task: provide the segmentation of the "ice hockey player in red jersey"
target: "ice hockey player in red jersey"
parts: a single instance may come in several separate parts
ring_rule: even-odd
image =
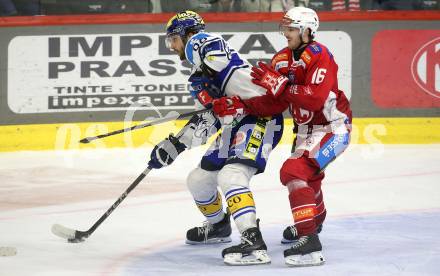
[[[294,120],[294,133],[296,134],[291,157],[285,161],[280,171],[280,181],[288,188],[289,200],[295,225],[287,227],[283,234],[283,243],[294,242],[292,247],[284,251],[286,265],[294,266],[322,265],[325,261],[322,252],[322,247],[318,235],[321,230],[326,214],[321,186],[326,166],[344,151],[349,143],[352,114],[348,99],[338,87],[337,73],[338,67],[333,56],[327,47],[313,40],[320,24],[316,12],[308,8],[296,7],[289,10],[284,16],[280,24],[280,32],[287,40],[288,46],[275,54],[270,65],[262,63],[252,69],[253,82],[267,89],[267,95],[244,100],[236,98],[221,98],[214,103],[214,111],[220,116],[233,114],[233,109],[246,107],[247,112],[260,116],[266,116],[278,113],[288,108]]]

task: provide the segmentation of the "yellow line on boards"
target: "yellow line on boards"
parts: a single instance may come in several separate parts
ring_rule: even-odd
[[[95,148],[132,147],[151,146],[160,141],[170,133],[176,133],[187,121],[179,120],[145,128],[93,141],[89,144],[82,144],[78,142],[81,138],[93,136],[128,127],[142,122],[131,122],[127,124],[120,122],[78,123],[0,126],[0,151],[41,150],[88,149]],[[362,144],[425,144],[440,143],[440,118],[354,118],[351,143]],[[290,130],[292,126],[292,120],[286,119],[282,144],[292,144],[293,136]]]

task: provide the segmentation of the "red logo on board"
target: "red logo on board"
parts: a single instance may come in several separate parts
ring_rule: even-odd
[[[401,108],[436,108],[440,107],[440,30],[383,30],[376,33],[373,38],[372,45],[371,80],[371,84],[372,100],[377,107],[390,109]],[[408,39],[408,33],[411,33],[411,39]]]
[[[436,38],[422,46],[417,52],[412,60],[411,71],[413,78],[417,84],[422,90],[431,95],[435,97],[440,98],[440,38]]]

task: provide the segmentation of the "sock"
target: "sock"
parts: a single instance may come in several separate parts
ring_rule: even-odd
[[[309,235],[316,232],[316,226],[314,217],[316,213],[315,193],[312,188],[308,187],[304,187],[292,191],[289,195],[289,200],[294,220],[295,226],[297,228],[299,236]]]

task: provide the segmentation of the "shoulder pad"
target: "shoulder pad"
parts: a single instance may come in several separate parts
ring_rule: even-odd
[[[207,41],[202,49],[201,53],[202,57],[201,57],[202,59],[208,54],[211,52],[224,52],[223,50],[222,41],[219,39],[215,40],[213,40]]]

